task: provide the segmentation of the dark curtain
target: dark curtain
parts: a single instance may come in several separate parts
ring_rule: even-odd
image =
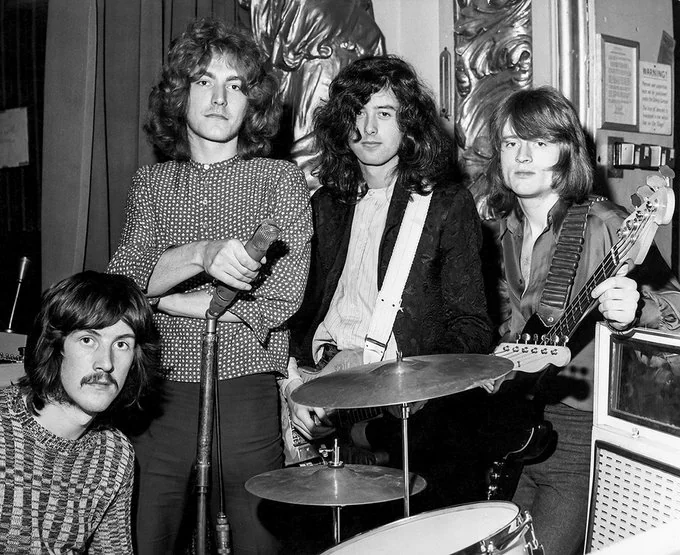
[[[84,269],[104,270],[118,242],[124,219],[125,199],[133,174],[139,167],[157,161],[142,130],[149,91],[158,78],[170,40],[183,31],[190,20],[196,17],[213,15],[239,27],[250,29],[249,10],[240,7],[237,0],[81,0],[50,0],[46,39],[42,211],[42,286],[46,287],[62,278]]]
[[[10,327],[10,319],[18,284],[21,257],[28,257],[31,262],[21,286],[11,325],[13,331],[26,334],[39,305],[40,281],[40,207],[42,156],[42,136],[43,78],[45,54],[45,36],[47,21],[47,0],[0,0],[0,111],[21,108],[26,108],[29,162],[25,165],[0,168],[0,294],[0,331]]]

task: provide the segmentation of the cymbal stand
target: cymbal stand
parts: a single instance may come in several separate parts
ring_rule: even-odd
[[[408,428],[408,420],[410,413],[410,406],[406,403],[401,403],[402,435],[402,453],[403,461],[404,483],[404,517],[410,517],[410,488],[409,455]]]
[[[331,451],[333,454],[333,460],[323,463],[327,466],[333,468],[340,468],[344,467],[344,462],[339,459],[339,448],[337,437],[334,441],[334,445],[333,449],[320,449],[319,451],[324,459]],[[341,541],[341,525],[340,514],[341,506],[332,506],[333,514],[333,533],[334,541],[337,546]]]

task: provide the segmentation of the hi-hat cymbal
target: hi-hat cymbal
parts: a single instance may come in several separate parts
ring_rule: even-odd
[[[245,484],[246,490],[259,497],[276,501],[293,504],[341,507],[351,505],[358,505],[382,502],[398,499],[404,496],[404,476],[402,470],[370,465],[358,465],[349,464],[338,467],[327,465],[320,465],[300,467],[292,467],[266,472],[249,479]],[[411,494],[417,494],[425,488],[427,482],[416,474],[410,472]]]
[[[345,409],[385,406],[432,399],[464,391],[478,386],[484,381],[498,378],[511,371],[514,365],[510,360],[492,355],[472,354],[444,354],[424,356],[407,357],[400,360],[384,361],[356,367],[319,377],[301,386],[290,395],[296,403],[308,406]]]

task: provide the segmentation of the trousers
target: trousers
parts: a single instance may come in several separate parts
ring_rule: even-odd
[[[538,541],[543,544],[546,555],[575,555],[583,552],[587,523],[592,425],[592,412],[578,410],[563,404],[545,406],[545,417],[552,425],[557,434],[556,449],[548,458],[535,464],[529,464],[524,467],[513,500],[522,510],[528,510],[533,518],[534,528]]]
[[[165,381],[163,388],[161,412],[141,434],[131,437],[135,449],[138,466],[138,490],[135,503],[136,522],[134,531],[138,555],[164,555],[183,552],[195,527],[194,509],[196,504],[192,494],[192,468],[196,458],[200,384]],[[258,374],[219,382],[219,398],[223,476],[225,483],[225,511],[231,526],[234,555],[249,553],[270,554],[278,552],[278,543],[262,522],[259,513],[261,500],[247,492],[243,484],[250,478],[263,472],[281,468],[283,464],[276,379],[273,374]],[[213,452],[210,512],[213,518],[217,514],[219,493],[215,460],[216,446],[214,442]]]

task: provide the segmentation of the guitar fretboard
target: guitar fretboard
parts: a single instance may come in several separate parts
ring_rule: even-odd
[[[561,341],[568,340],[580,322],[595,305],[596,301],[591,295],[593,290],[606,279],[613,276],[621,266],[621,262],[634,245],[636,241],[628,234],[614,245],[571,302],[557,322],[550,330],[550,338],[557,338]],[[640,218],[638,227],[643,226],[650,217],[648,213]]]

